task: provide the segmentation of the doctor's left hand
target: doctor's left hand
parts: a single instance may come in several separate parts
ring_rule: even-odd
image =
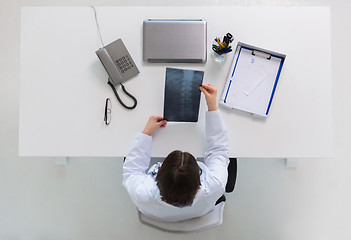
[[[166,126],[167,122],[167,120],[163,120],[163,117],[161,116],[150,116],[148,121],[143,131],[143,133],[149,135],[154,131],[159,128],[164,128]]]

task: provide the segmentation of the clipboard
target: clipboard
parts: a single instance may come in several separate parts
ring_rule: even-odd
[[[238,109],[252,114],[257,117],[267,117],[269,112],[276,88],[282,69],[286,56],[286,55],[267,50],[243,43],[239,42],[236,48],[234,57],[224,88],[220,101],[220,105],[226,107],[233,109]]]

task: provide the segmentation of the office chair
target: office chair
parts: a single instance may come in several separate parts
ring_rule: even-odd
[[[146,216],[139,211],[138,212],[139,219],[143,224],[154,227],[161,230],[172,232],[182,232],[184,233],[197,232],[209,229],[222,224],[223,218],[223,212],[225,204],[226,199],[225,195],[221,195],[223,196],[217,200],[214,210],[210,212],[203,216],[191,219],[175,222],[163,222],[155,220]],[[230,162],[228,166],[228,176],[227,183],[225,188],[225,192],[228,193],[232,192],[234,189],[236,181],[237,169],[237,158],[230,158]]]

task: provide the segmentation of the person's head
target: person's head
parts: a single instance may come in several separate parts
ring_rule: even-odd
[[[189,153],[177,150],[170,153],[165,159],[156,177],[157,186],[159,188],[162,200],[168,203],[173,204],[185,205],[192,202],[200,186],[200,169],[194,157]]]

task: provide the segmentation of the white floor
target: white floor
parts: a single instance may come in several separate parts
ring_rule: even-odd
[[[219,0],[215,1],[205,0],[154,0],[145,2],[141,0],[120,1],[106,0],[99,1],[77,0],[52,1],[36,0],[30,1],[8,0],[0,0],[0,166],[0,240],[17,239],[133,239],[233,239],[247,240],[256,239],[282,240],[299,239],[331,239],[346,240],[351,239],[351,164],[350,159],[351,123],[351,78],[349,63],[351,36],[351,2],[347,0],[270,0]],[[97,5],[245,5],[271,6],[276,5],[291,6],[330,5],[332,15],[332,48],[334,139],[334,157],[330,159],[305,159],[299,160],[297,169],[287,169],[283,159],[239,159],[237,185],[235,191],[227,197],[224,222],[220,227],[204,232],[187,235],[165,233],[140,224],[137,218],[136,210],[121,186],[121,172],[122,160],[110,158],[80,158],[70,159],[68,166],[56,166],[54,158],[18,158],[19,72],[20,48],[20,6],[39,5],[76,5],[83,6],[92,4]]]

